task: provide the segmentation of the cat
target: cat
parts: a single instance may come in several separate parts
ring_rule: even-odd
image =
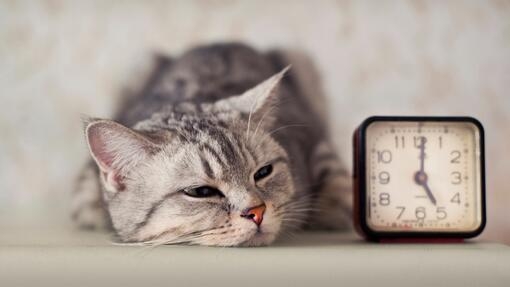
[[[317,229],[343,229],[351,227],[351,179],[345,167],[334,151],[327,132],[326,105],[315,68],[309,58],[301,53],[278,50],[263,53],[241,43],[221,43],[196,47],[176,59],[161,55],[157,57],[153,70],[141,89],[125,100],[114,120],[92,118],[85,120],[85,137],[92,159],[81,172],[74,195],[72,217],[79,226],[91,228],[111,228],[120,242],[154,245],[165,244],[183,244],[221,246],[254,246],[267,245],[291,231],[305,227]]]

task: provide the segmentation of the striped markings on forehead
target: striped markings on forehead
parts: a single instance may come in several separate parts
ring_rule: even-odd
[[[191,125],[188,125],[180,132],[184,134],[180,139],[183,144],[187,144],[197,150],[197,154],[200,159],[200,167],[205,175],[212,179],[227,178],[225,177],[233,178],[245,175],[247,167],[257,163],[256,155],[250,147],[245,143],[243,138],[230,130],[222,127],[208,125],[206,126],[202,125],[200,129],[193,129]]]

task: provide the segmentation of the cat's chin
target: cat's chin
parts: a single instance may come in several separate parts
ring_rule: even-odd
[[[238,245],[244,247],[249,247],[266,246],[270,244],[274,241],[276,237],[276,233],[262,232],[257,232],[247,240]]]

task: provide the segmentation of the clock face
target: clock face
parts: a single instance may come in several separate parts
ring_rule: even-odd
[[[471,232],[478,229],[482,223],[482,184],[480,132],[476,125],[468,121],[374,121],[367,126],[365,133],[366,142],[365,149],[365,201],[366,223],[373,231],[390,232],[406,231],[415,232]]]

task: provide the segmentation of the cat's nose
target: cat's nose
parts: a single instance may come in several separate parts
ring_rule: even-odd
[[[254,207],[248,208],[242,211],[241,216],[242,217],[246,218],[251,220],[259,226],[262,223],[263,219],[263,215],[266,209],[266,208],[265,204],[262,204]]]

